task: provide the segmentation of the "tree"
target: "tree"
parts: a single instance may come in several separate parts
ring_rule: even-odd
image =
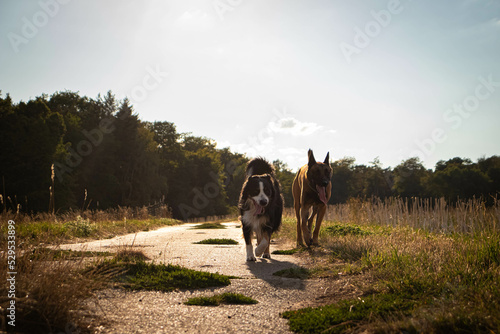
[[[478,168],[478,166],[472,163],[469,159],[455,158],[445,161],[439,161],[436,166],[436,170],[430,181],[430,186],[432,193],[435,197],[445,197],[448,202],[455,202],[459,199],[468,199],[485,195],[485,191],[488,187],[489,181],[488,176]]]
[[[114,136],[116,146],[114,154],[116,167],[115,172],[116,177],[120,186],[120,198],[117,204],[128,206],[137,206],[147,204],[160,199],[164,193],[165,187],[165,179],[161,177],[159,172],[160,160],[156,152],[158,144],[154,140],[154,134],[149,131],[139,120],[137,114],[133,114],[133,109],[128,99],[124,99],[116,116]]]
[[[418,157],[414,157],[406,160],[394,168],[393,172],[394,178],[394,183],[393,188],[395,195],[402,197],[426,197],[427,195],[425,187],[425,180],[429,177],[429,173],[425,168]]]
[[[356,190],[355,189],[355,173],[354,168],[355,158],[351,157],[346,157],[336,161],[331,164],[332,170],[332,193],[331,197],[330,202],[334,204],[340,203],[344,203],[351,197],[355,197]]]
[[[364,186],[363,193],[366,198],[374,197],[383,198],[389,197],[392,193],[391,189],[392,183],[392,172],[388,169],[382,169],[382,165],[378,157],[377,157],[366,170],[364,177]]]
[[[491,204],[493,203],[493,198],[497,198],[500,192],[500,156],[493,156],[489,158],[480,158],[477,163],[478,167],[488,178],[488,184],[487,188],[485,192],[488,195],[485,199]]]
[[[58,152],[63,150],[62,139],[66,130],[63,118],[59,113],[51,111],[43,99],[38,98],[27,103],[22,102],[17,105],[13,105],[9,96],[5,99],[1,99],[0,128],[1,155],[0,164],[0,173],[5,183],[5,192],[4,197],[8,197],[12,206],[20,204],[23,210],[32,210],[36,211],[47,210],[49,202],[49,192],[51,173],[51,167]]]
[[[293,207],[294,203],[292,191],[292,187],[293,181],[295,177],[295,173],[288,168],[287,164],[278,159],[273,161],[273,165],[275,169],[277,179],[279,180],[281,187],[284,200],[284,205],[287,207]]]
[[[224,168],[224,185],[228,200],[228,204],[235,212],[239,199],[241,189],[246,177],[245,172],[246,165],[249,159],[242,154],[232,152],[227,148],[219,150],[221,163]]]

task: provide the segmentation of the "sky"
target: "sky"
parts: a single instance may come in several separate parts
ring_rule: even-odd
[[[271,161],[279,159],[294,170],[307,162],[307,149],[312,148],[318,161],[329,152],[331,161],[353,156],[358,164],[369,164],[378,158],[384,168],[396,166],[410,157],[419,157],[426,168],[433,168],[437,161],[460,157],[472,159],[500,155],[500,0],[417,1],[405,0],[352,0],[223,0],[133,1],[61,0],[15,1],[0,0],[0,89],[4,97],[8,93],[15,102],[27,101],[41,95],[68,90],[93,98],[110,90],[120,99],[128,97],[142,121],[167,121],[175,123],[178,131],[213,139],[219,148],[229,147],[233,152],[245,153],[248,157],[263,156]]]

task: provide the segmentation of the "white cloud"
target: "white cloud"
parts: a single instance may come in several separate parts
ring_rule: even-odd
[[[292,117],[286,117],[278,120],[269,122],[268,127],[271,132],[277,133],[290,134],[294,136],[307,136],[312,134],[322,129],[324,127],[312,122],[302,122]]]

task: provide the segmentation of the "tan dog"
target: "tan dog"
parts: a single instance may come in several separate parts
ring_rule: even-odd
[[[322,220],[326,211],[328,201],[331,195],[331,182],[332,170],[329,164],[329,154],[328,152],[323,163],[316,161],[310,148],[308,154],[308,164],[300,168],[293,182],[292,189],[294,201],[294,205],[297,221],[297,246],[303,246],[303,238],[308,247],[312,244],[318,245],[318,237]],[[311,239],[311,230],[315,214],[317,216],[313,236]],[[312,213],[309,217],[309,212],[312,206]]]

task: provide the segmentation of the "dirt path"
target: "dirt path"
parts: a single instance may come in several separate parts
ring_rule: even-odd
[[[302,264],[296,257],[283,255],[272,255],[272,259],[259,259],[255,262],[245,262],[244,242],[239,222],[224,223],[227,229],[192,229],[197,224],[187,224],[163,228],[153,231],[121,236],[110,239],[61,246],[61,248],[79,250],[113,251],[120,247],[132,245],[141,250],[157,263],[161,262],[180,265],[192,269],[236,276],[243,279],[233,279],[228,287],[186,291],[178,291],[166,293],[141,291],[131,292],[116,289],[100,291],[98,295],[98,305],[95,309],[97,314],[105,319],[105,324],[97,329],[101,333],[289,333],[287,321],[280,317],[280,313],[291,308],[295,305],[322,295],[325,289],[323,280],[303,280],[277,277],[272,275],[276,271]],[[224,305],[216,307],[189,306],[182,304],[190,297],[216,294],[225,292],[241,293],[259,301],[256,305]],[[192,243],[208,238],[230,238],[238,241],[239,245],[196,245]],[[271,243],[271,251],[284,248],[283,245]]]

